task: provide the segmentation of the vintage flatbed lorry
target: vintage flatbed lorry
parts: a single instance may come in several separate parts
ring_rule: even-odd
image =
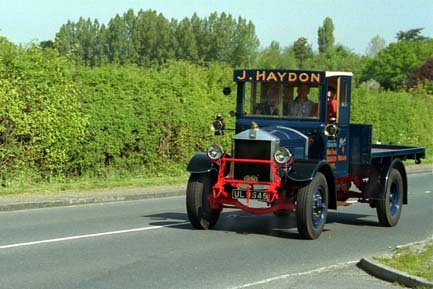
[[[347,200],[353,198],[376,209],[379,223],[384,226],[394,226],[398,223],[402,210],[402,205],[408,203],[408,182],[403,161],[413,159],[418,164],[425,155],[425,148],[394,145],[372,144],[372,126],[365,124],[350,124],[351,88],[352,72],[282,70],[234,70],[234,78],[237,88],[237,109],[230,114],[236,117],[236,126],[231,148],[226,153],[219,144],[211,145],[207,152],[198,153],[192,157],[187,168],[191,175],[188,182],[186,194],[186,204],[189,220],[194,227],[200,229],[211,229],[216,223],[223,208],[238,208],[252,214],[274,214],[278,217],[284,217],[296,212],[298,234],[305,239],[315,239],[319,237],[326,222],[328,210],[351,204]],[[224,135],[225,124],[222,116],[218,114],[212,125],[216,134]],[[224,88],[224,94],[229,95],[232,89]]]

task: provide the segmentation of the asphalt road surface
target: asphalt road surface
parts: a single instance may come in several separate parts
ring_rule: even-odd
[[[378,227],[375,210],[364,204],[356,204],[330,212],[325,230],[318,240],[310,241],[298,239],[295,217],[282,221],[272,215],[258,216],[249,215],[237,210],[225,211],[221,216],[215,229],[210,231],[194,230],[187,221],[184,196],[160,199],[7,212],[0,212],[0,288],[166,288],[394,288],[394,285],[375,279],[359,270],[354,264],[363,257],[389,253],[395,246],[425,239],[431,237],[433,232],[433,176],[430,172],[409,176],[409,205],[405,206],[398,226],[393,228]]]

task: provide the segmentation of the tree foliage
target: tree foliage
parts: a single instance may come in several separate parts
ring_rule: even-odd
[[[333,34],[334,30],[334,27],[332,19],[330,17],[326,17],[323,22],[322,26],[318,28],[318,40],[319,52],[321,53],[325,53],[331,50],[334,46],[335,39]]]
[[[107,25],[101,24],[96,20],[80,18],[77,22],[69,21],[61,27],[56,36],[54,45],[62,55],[72,55],[78,60],[90,66],[100,65],[106,63],[126,64],[130,63],[148,67],[155,64],[159,65],[171,60],[186,60],[197,63],[218,61],[228,63],[234,66],[249,65],[254,57],[259,44],[253,23],[241,17],[235,19],[229,14],[224,13],[219,14],[215,12],[204,18],[199,18],[195,13],[190,19],[185,17],[182,21],[170,20],[152,10],[140,10],[136,15],[132,9],[121,15],[117,15],[110,20]]]
[[[409,75],[408,80],[408,88],[412,88],[418,85],[423,85],[427,87],[427,91],[432,94],[433,94],[433,57],[430,57],[426,62],[426,63],[416,69]]]
[[[269,46],[265,48],[259,53],[257,58],[255,62],[256,62],[256,67],[265,68],[279,68],[281,69],[290,67],[291,68],[297,68],[297,61],[295,56],[290,48],[282,48],[278,42],[272,41]]]
[[[421,35],[421,31],[425,28],[414,28],[416,29],[411,29],[407,31],[399,31],[396,35],[397,40],[400,41],[414,41],[425,40],[428,38],[426,37]]]
[[[369,43],[366,51],[366,55],[370,57],[375,57],[379,51],[385,48],[386,46],[386,40],[378,35],[377,35],[371,39]]]
[[[381,86],[387,89],[395,89],[406,87],[406,82],[408,75],[418,67],[424,64],[428,58],[433,55],[433,39],[422,41],[401,41],[396,43],[392,43],[386,48],[380,51],[377,56],[369,61],[362,76],[363,80],[373,79],[379,82]]]
[[[294,43],[292,49],[295,56],[298,62],[298,67],[302,68],[306,68],[304,66],[305,61],[313,56],[313,51],[306,38],[304,37],[299,37]]]

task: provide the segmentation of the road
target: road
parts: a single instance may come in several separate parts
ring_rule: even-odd
[[[425,239],[433,235],[433,175],[429,173],[409,175],[409,205],[405,206],[398,226],[393,228],[378,227],[375,210],[364,204],[356,204],[330,212],[325,230],[317,241],[298,240],[295,218],[280,220],[271,215],[254,216],[235,210],[224,212],[214,230],[208,231],[194,230],[188,222],[185,207],[185,199],[181,197],[67,207],[26,210],[0,213],[0,288],[169,288],[320,288],[395,288],[391,284],[372,278],[356,268],[355,263],[365,256],[380,255],[391,251],[395,246]]]

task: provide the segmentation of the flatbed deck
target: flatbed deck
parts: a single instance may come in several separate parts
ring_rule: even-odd
[[[399,158],[403,160],[412,159],[419,160],[425,157],[425,149],[421,147],[414,147],[394,145],[386,145],[376,144],[371,146],[371,159],[372,163],[380,162],[385,158]]]

